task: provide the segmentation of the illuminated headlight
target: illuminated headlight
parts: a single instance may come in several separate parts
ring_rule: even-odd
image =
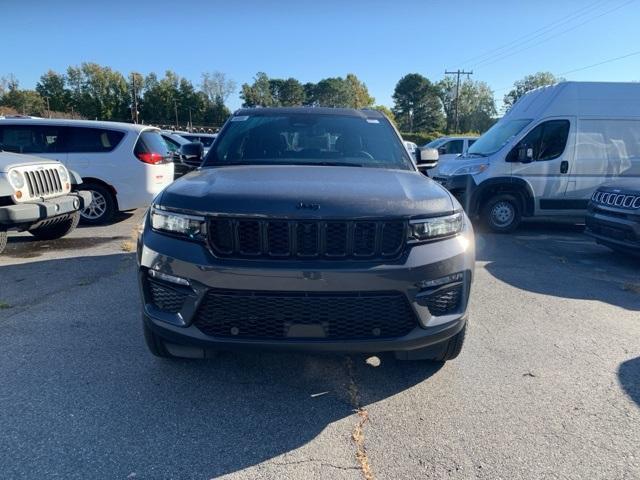
[[[481,173],[485,171],[489,166],[489,164],[473,164],[475,165],[470,165],[459,168],[452,173],[452,175],[473,175]]]
[[[58,174],[59,172],[60,179],[63,184],[69,182],[69,176],[68,172],[66,168],[62,166],[61,165],[58,169]]]
[[[416,284],[419,288],[424,289],[434,288],[451,283],[463,281],[464,277],[464,273],[459,272],[454,274],[432,280],[424,280]]]
[[[186,236],[192,239],[198,239],[203,237],[205,232],[205,218],[201,217],[160,210],[153,208],[151,211],[151,225],[154,230],[162,231]]]
[[[19,190],[23,188],[25,184],[25,180],[23,174],[17,170],[13,170],[9,172],[9,181],[12,186],[16,189]]]
[[[463,213],[454,213],[456,214],[446,216],[415,220],[411,221],[409,230],[410,240],[424,241],[442,237],[452,236],[458,233],[462,230],[463,222]]]

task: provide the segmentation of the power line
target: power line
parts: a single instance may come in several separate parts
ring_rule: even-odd
[[[634,2],[636,0],[630,0],[609,10],[605,11],[578,24],[571,27],[525,47],[502,55],[499,55],[495,58],[491,58],[481,61],[474,65],[476,69],[479,65],[486,66],[496,63],[502,60],[527,50],[572,31],[586,24],[622,8]]]
[[[520,44],[528,42],[549,31],[554,29],[558,26],[576,19],[586,14],[588,10],[593,10],[600,6],[604,0],[596,0],[596,1],[572,13],[546,25],[512,41],[506,43],[496,48],[479,55],[472,57],[462,62],[463,65],[475,60],[481,59],[484,57],[492,57],[495,53],[508,48],[512,48]],[[540,32],[544,32],[539,35],[534,35]]]
[[[452,74],[457,76],[456,87],[455,110],[455,133],[458,133],[459,125],[459,119],[458,112],[460,88],[460,75],[467,75],[467,79],[471,75],[473,75],[473,71],[467,72],[459,69],[455,71],[445,71],[445,75]]]
[[[640,50],[636,51],[628,54],[613,58],[608,59],[600,62],[582,67],[568,71],[560,73],[560,76],[569,74],[584,70],[612,62],[640,54]]]

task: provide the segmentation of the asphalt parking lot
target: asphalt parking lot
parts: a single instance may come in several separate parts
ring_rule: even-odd
[[[133,238],[141,211],[107,227],[81,228],[68,237],[52,242],[33,242],[28,234],[11,235],[6,252],[0,258],[0,478],[82,479],[341,478],[475,478],[640,479],[640,262],[595,245],[575,225],[527,224],[512,236],[477,235],[478,256],[468,339],[460,358],[443,366],[381,358],[267,353],[223,353],[208,361],[162,361],[146,352],[141,331]]]

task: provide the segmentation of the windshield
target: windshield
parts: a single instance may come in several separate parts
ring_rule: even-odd
[[[438,138],[440,139],[436,139],[428,143],[423,147],[427,148],[437,148],[441,145],[447,141],[447,138]]]
[[[488,156],[498,151],[506,144],[526,126],[531,122],[531,119],[522,119],[503,122],[498,122],[476,141],[467,151],[467,155],[473,155]]]
[[[231,118],[214,146],[205,159],[204,166],[214,166],[234,164],[275,164],[286,165],[290,164],[352,166],[403,169],[412,169],[412,163],[406,150],[390,124],[384,119],[368,119],[360,117],[317,113],[287,113],[275,112],[271,115],[263,111],[259,115],[237,116]]]

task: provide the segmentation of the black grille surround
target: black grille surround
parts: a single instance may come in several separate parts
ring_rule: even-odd
[[[300,220],[215,217],[208,220],[208,243],[214,255],[224,258],[258,258],[281,259],[352,259],[359,260],[394,259],[401,255],[406,245],[407,222],[403,220],[322,220],[304,219]]]
[[[456,312],[459,308],[463,299],[463,291],[464,285],[461,283],[450,286],[444,287],[425,297],[425,302],[427,307],[432,315],[439,316],[450,314]]]
[[[338,292],[332,293],[300,292],[283,292],[208,290],[195,315],[193,324],[203,333],[212,337],[273,340],[304,339],[325,341],[381,339],[405,336],[418,325],[416,316],[405,295],[399,292]]]

